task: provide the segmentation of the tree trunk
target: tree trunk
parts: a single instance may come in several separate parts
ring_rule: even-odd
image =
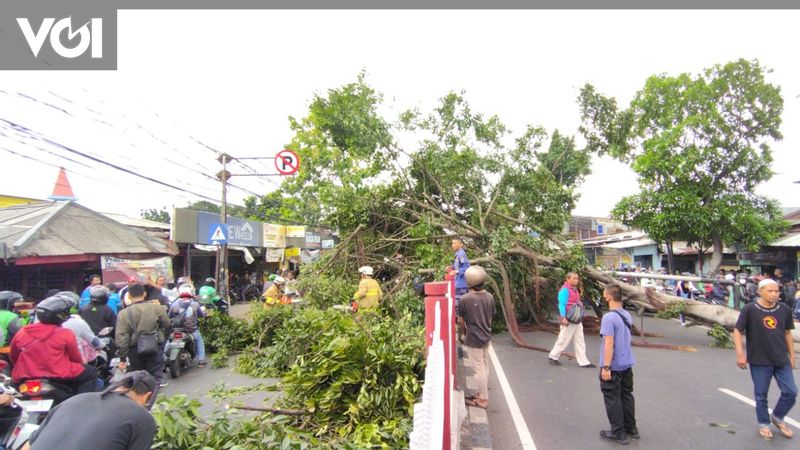
[[[675,270],[674,265],[674,261],[673,242],[671,239],[667,239],[666,244],[668,260],[667,259],[668,267],[668,273],[673,275]]]
[[[690,317],[712,323],[716,323],[730,330],[734,328],[739,315],[739,311],[720,305],[714,305],[657,292],[650,287],[649,292],[644,288],[616,280],[601,271],[587,266],[583,271],[600,283],[605,284],[615,282],[621,287],[624,300],[642,306],[663,310],[676,303],[682,301],[686,303],[684,314]],[[800,330],[794,329],[793,334],[794,342],[800,343]]]
[[[717,235],[712,237],[713,247],[713,251],[709,269],[709,276],[711,277],[716,276],[719,270],[722,261],[723,253],[723,242],[721,236]]]

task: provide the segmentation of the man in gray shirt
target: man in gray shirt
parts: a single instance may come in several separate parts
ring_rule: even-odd
[[[488,408],[488,375],[487,352],[491,337],[492,319],[495,312],[495,306],[493,296],[485,290],[484,286],[487,276],[485,270],[479,266],[471,266],[464,272],[469,291],[461,297],[458,308],[459,324],[462,334],[465,338],[464,345],[469,359],[473,361],[476,381],[478,385],[478,392],[475,397],[467,401],[467,405]]]
[[[149,450],[156,431],[155,421],[144,406],[156,387],[156,380],[146,371],[128,372],[118,383],[114,383],[102,393],[91,393],[81,394],[68,399],[51,410],[39,429],[31,437],[29,450],[84,450],[91,449],[114,450]]]

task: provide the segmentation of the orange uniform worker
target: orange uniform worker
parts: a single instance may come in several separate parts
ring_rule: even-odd
[[[383,297],[383,293],[379,283],[372,277],[374,272],[372,267],[368,266],[359,267],[360,280],[357,292],[354,294],[353,299],[356,304],[358,310],[377,310],[379,304]]]

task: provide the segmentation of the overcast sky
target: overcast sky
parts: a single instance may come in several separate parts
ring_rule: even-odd
[[[220,185],[209,177],[220,170],[215,153],[198,142],[235,156],[272,156],[291,139],[287,116],[304,117],[313,94],[354,81],[361,70],[366,70],[368,83],[385,96],[382,112],[389,120],[410,107],[428,109],[447,92],[464,90],[475,111],[497,115],[518,134],[530,123],[576,135],[579,119],[576,97],[585,81],[626,104],[650,74],[696,73],[713,64],[754,57],[773,70],[767,80],[781,87],[785,101],[782,131],[785,139],[773,145],[776,176],[759,190],[788,206],[799,206],[798,148],[800,141],[800,60],[797,55],[799,11],[262,11],[119,11],[118,71],[112,72],[0,72],[0,153],[5,171],[0,184],[1,194],[46,198],[51,193],[58,166],[65,166],[79,202],[93,209],[138,216],[140,209],[183,206],[199,197],[145,181],[69,152],[68,148],[212,198],[219,198]],[[636,178],[629,168],[608,159],[595,159],[592,174],[583,184],[576,214],[604,216],[622,196],[636,191]],[[239,204],[249,191],[263,193],[274,189],[280,177],[240,177],[232,179],[231,200]],[[233,173],[276,172],[271,161],[250,162],[250,168],[234,167]],[[32,130],[24,138],[5,127],[4,119]]]

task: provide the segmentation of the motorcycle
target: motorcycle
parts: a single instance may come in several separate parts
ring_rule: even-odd
[[[105,327],[98,332],[98,337],[103,345],[101,349],[97,351],[97,356],[93,363],[96,368],[97,368],[98,378],[102,380],[106,386],[108,386],[112,377],[114,368],[118,365],[118,358],[112,358],[116,353],[116,348],[113,337],[110,333],[115,329],[112,327]],[[113,364],[116,359],[117,363]]]
[[[182,328],[174,328],[169,334],[165,348],[165,360],[172,378],[177,378],[182,371],[189,368],[197,355],[197,350],[195,341],[193,335]]]
[[[28,421],[38,425],[42,423],[52,408],[56,405],[77,394],[77,391],[71,386],[61,383],[56,380],[41,378],[36,379],[29,379],[20,383],[17,387],[22,403],[28,414]]]
[[[229,314],[229,303],[227,301],[217,294],[216,290],[212,288],[206,290],[205,287],[200,290],[198,297],[199,303],[204,306],[209,310],[216,310],[225,315]]]
[[[26,410],[24,401],[19,401],[20,394],[13,388],[11,378],[5,375],[0,375],[0,393],[8,395],[14,398],[13,404],[1,408],[10,408],[3,413],[2,423],[4,428],[0,428],[0,450],[18,450],[23,448],[34,431],[39,428],[38,424],[29,422],[28,414]]]

